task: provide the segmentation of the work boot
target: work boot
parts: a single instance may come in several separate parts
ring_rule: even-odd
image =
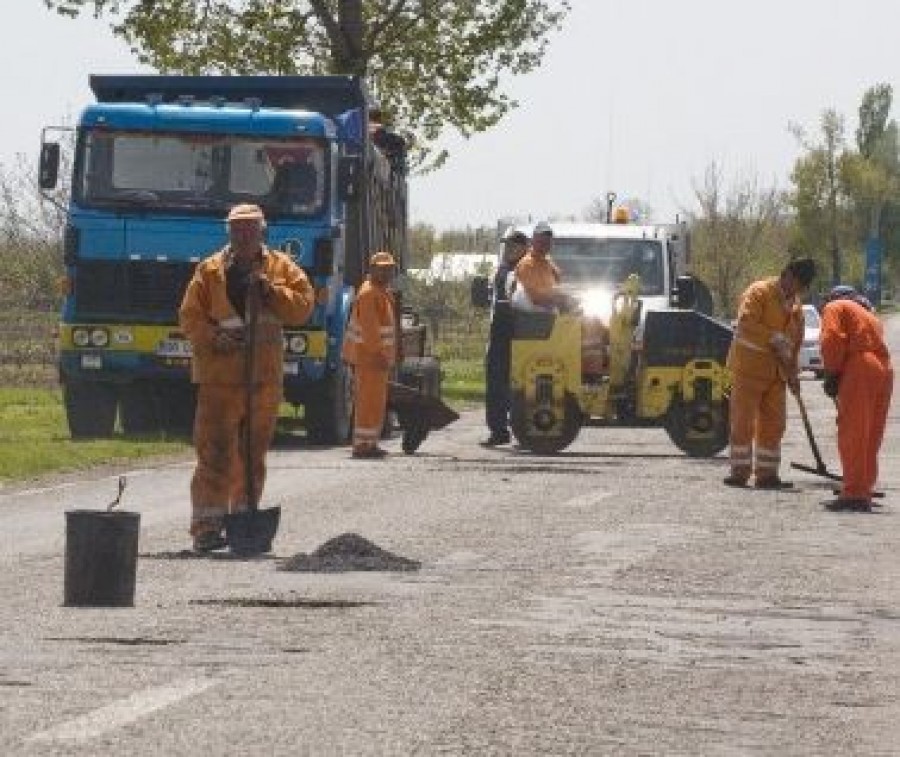
[[[479,442],[480,446],[488,448],[509,444],[511,440],[510,434],[501,434],[491,433],[488,438]]]
[[[206,553],[222,549],[227,546],[227,541],[219,532],[209,531],[195,535],[193,539],[193,549],[197,552]]]
[[[824,503],[825,508],[833,512],[847,511],[856,512],[872,512],[872,504],[869,500],[865,499],[838,497],[833,500],[828,501]]]
[[[783,490],[792,489],[794,485],[792,482],[782,480],[776,475],[774,476],[766,476],[761,478],[757,477],[754,488],[766,490]]]
[[[723,479],[723,483],[727,486],[742,488],[747,486],[749,476],[739,474],[733,472]]]

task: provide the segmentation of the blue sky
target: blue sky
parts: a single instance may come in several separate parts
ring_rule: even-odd
[[[521,105],[492,131],[466,140],[448,137],[451,161],[437,173],[412,179],[410,199],[411,220],[430,223],[439,228],[494,225],[500,216],[580,215],[592,200],[612,189],[624,197],[636,196],[655,210],[657,221],[671,220],[680,208],[693,209],[692,188],[713,160],[724,166],[726,180],[755,176],[762,184],[785,187],[799,148],[787,125],[795,121],[815,131],[823,109],[831,107],[847,116],[847,136],[852,140],[860,98],[867,88],[883,81],[895,87],[894,118],[900,98],[900,4],[895,0],[756,0],[752,4],[705,0],[633,0],[627,3],[604,0],[573,0],[574,7],[561,32],[554,34],[542,69],[508,83],[508,90]],[[111,36],[107,23],[89,17],[67,21],[46,10],[41,0],[6,0],[7,14],[0,31],[0,52],[8,105],[0,125],[0,163],[11,166],[17,154],[36,155],[41,127],[72,119],[91,96],[87,83],[88,74],[142,71],[125,45]]]

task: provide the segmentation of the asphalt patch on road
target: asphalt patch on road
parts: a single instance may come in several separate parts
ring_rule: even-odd
[[[310,554],[299,553],[280,562],[277,570],[291,572],[326,572],[375,571],[403,572],[420,570],[421,562],[397,555],[384,549],[355,533],[345,533],[328,540]]]
[[[246,597],[248,598],[220,598],[191,600],[189,604],[194,605],[244,608],[285,609],[349,609],[375,605],[375,602],[367,601],[332,599],[295,599],[261,598]]]
[[[274,560],[276,556],[269,554],[249,556],[236,555],[227,550],[204,552],[200,552],[190,549],[181,549],[183,550],[163,551],[152,553],[141,553],[139,557],[145,559],[174,560],[252,561],[261,560]]]
[[[77,643],[98,644],[118,645],[127,646],[165,646],[184,643],[184,640],[178,639],[161,639],[145,637],[102,637],[82,636],[60,637],[52,636],[54,637],[45,637],[45,640],[50,641],[73,642]]]

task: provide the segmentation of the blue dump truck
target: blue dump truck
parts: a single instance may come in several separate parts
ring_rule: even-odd
[[[263,206],[268,220],[268,246],[288,252],[308,274],[318,298],[312,318],[304,327],[285,330],[285,400],[303,408],[307,435],[315,443],[340,443],[349,437],[352,412],[350,381],[340,359],[341,342],[356,289],[365,277],[369,254],[383,248],[395,253],[401,274],[407,263],[407,157],[405,141],[378,121],[378,113],[359,78],[340,76],[92,76],[89,83],[97,100],[83,111],[77,124],[64,246],[65,295],[59,332],[59,374],[72,438],[107,437],[118,428],[126,435],[190,433],[195,399],[189,373],[191,349],[177,325],[177,310],[196,263],[226,244],[225,214],[233,204],[251,202]],[[400,302],[400,382],[432,394],[439,393],[439,366],[427,353],[425,328]],[[38,183],[47,198],[57,198],[64,137],[57,128],[46,128],[42,140]]]

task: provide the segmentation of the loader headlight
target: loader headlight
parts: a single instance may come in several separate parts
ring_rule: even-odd
[[[308,340],[306,334],[297,334],[290,337],[288,343],[289,351],[296,354],[305,354],[308,348]]]
[[[106,347],[109,343],[109,334],[107,330],[98,328],[94,328],[90,334],[90,341],[93,346],[99,348]]]
[[[78,347],[87,347],[90,343],[90,334],[88,330],[84,328],[77,328],[72,331],[72,340],[74,345]]]
[[[589,318],[596,318],[608,323],[612,314],[613,307],[614,291],[606,288],[595,288],[578,293],[578,298],[582,311],[583,315]]]

